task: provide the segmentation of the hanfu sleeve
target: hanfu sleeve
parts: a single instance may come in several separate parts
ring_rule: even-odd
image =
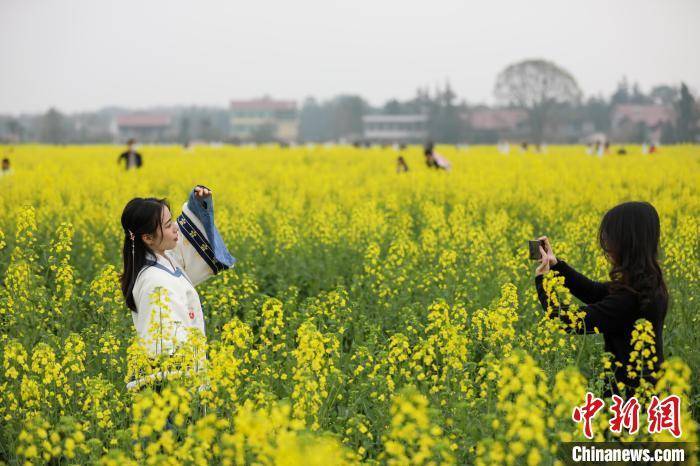
[[[232,267],[237,260],[231,256],[220,235],[214,222],[214,206],[212,197],[196,198],[193,188],[188,200],[182,207],[182,213],[177,220],[180,233],[176,247],[167,254],[184,271],[194,286],[201,283],[211,276]]]

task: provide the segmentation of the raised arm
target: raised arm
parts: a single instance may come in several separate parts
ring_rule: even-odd
[[[182,213],[177,220],[180,233],[176,247],[168,253],[170,258],[180,266],[195,286],[204,281],[209,277],[233,266],[235,261],[228,251],[214,223],[214,206],[211,191],[202,186],[197,186],[192,191],[187,201],[182,208]]]
[[[538,275],[535,280],[539,300],[545,312],[552,311],[547,315],[551,318],[558,318],[564,322],[568,333],[584,334],[599,333],[615,333],[630,327],[640,316],[635,305],[635,296],[630,293],[622,293],[608,294],[598,301],[580,307],[577,312],[584,313],[582,325],[571,326],[572,320],[565,312],[569,310],[567,306],[556,306],[549,300],[543,285],[543,275]]]
[[[556,258],[548,237],[542,236],[537,239],[540,243],[540,263],[536,270],[536,274],[540,275],[551,270],[556,270],[564,277],[565,281],[564,285],[568,288],[575,297],[587,304],[599,301],[609,294],[608,286],[603,283],[591,280],[576,271],[562,260]]]

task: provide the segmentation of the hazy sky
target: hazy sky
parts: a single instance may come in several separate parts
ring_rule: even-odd
[[[292,1],[59,0],[0,0],[0,113],[41,112],[53,105],[64,111],[92,110],[107,105],[139,107],[162,104],[227,105],[228,100],[270,94],[274,97],[300,100],[309,95],[325,98],[341,92],[360,93],[375,105],[393,97],[403,99],[413,96],[417,87],[450,81],[458,94],[471,102],[491,102],[496,74],[511,62],[533,57],[551,59],[574,74],[585,94],[610,93],[623,74],[647,91],[653,84],[687,82],[694,90],[700,90],[700,0],[302,0]]]

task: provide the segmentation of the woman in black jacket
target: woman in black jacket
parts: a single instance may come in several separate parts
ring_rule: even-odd
[[[606,351],[613,354],[615,359],[621,366],[616,365],[614,372],[616,381],[624,383],[626,395],[630,396],[639,384],[639,379],[627,377],[627,367],[632,349],[631,334],[637,320],[643,318],[651,322],[654,330],[657,359],[654,372],[658,371],[663,359],[663,327],[668,305],[668,293],[658,261],[658,252],[660,232],[659,216],[654,207],[647,202],[626,202],[615,207],[606,213],[599,228],[599,243],[612,266],[609,273],[610,281],[601,283],[589,279],[555,256],[547,237],[541,237],[541,262],[536,271],[536,286],[539,299],[546,313],[548,306],[548,298],[543,286],[543,275],[551,269],[560,273],[565,279],[564,284],[574,296],[586,304],[578,309],[586,313],[582,323],[575,328],[566,327],[570,332],[583,334],[602,333]],[[557,309],[553,309],[550,317],[559,318],[569,324],[569,318]],[[646,373],[645,379],[655,384],[654,376]],[[620,394],[617,384],[613,384],[611,393]]]

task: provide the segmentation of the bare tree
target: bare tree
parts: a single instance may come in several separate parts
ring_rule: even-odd
[[[541,143],[545,126],[547,124],[551,109],[557,104],[570,103],[578,103],[582,95],[581,91],[576,81],[570,73],[551,62],[543,60],[527,60],[507,66],[497,77],[494,93],[497,99],[503,104],[517,106],[527,110],[533,139],[537,143]]]

